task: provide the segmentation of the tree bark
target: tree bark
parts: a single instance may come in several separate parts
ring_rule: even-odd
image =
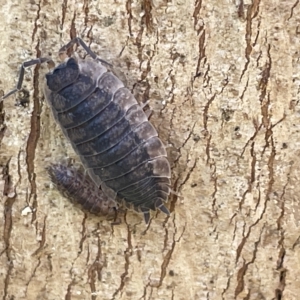
[[[125,214],[120,225],[112,227],[109,222],[83,212],[61,196],[49,180],[45,167],[51,163],[71,159],[77,165],[78,159],[51,116],[42,94],[43,78],[48,70],[46,65],[33,67],[26,72],[23,92],[10,97],[0,104],[0,193],[1,197],[0,290],[2,299],[224,299],[299,299],[300,259],[300,208],[298,197],[300,193],[299,124],[300,64],[300,2],[295,0],[279,1],[226,1],[222,0],[170,1],[143,0],[111,1],[66,0],[62,1],[1,1],[1,16],[0,87],[5,93],[15,86],[21,62],[41,56],[50,56],[58,62],[57,50],[76,35],[82,37],[99,56],[113,64],[116,72],[140,102],[148,101],[153,113],[151,121],[156,127],[162,140],[169,145],[168,152],[172,169],[172,188],[182,196],[171,195],[169,199],[170,218],[160,213],[153,214],[149,226],[144,225],[142,216],[130,211]],[[79,55],[85,54],[78,48]]]

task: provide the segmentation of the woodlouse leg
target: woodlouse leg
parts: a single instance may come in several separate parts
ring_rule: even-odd
[[[146,115],[149,120],[153,112],[153,110],[149,109],[143,112],[146,114]],[[140,104],[140,106],[144,111],[144,109],[150,102],[150,100],[148,100],[144,103]]]
[[[175,191],[171,189],[170,188],[170,193],[176,195],[179,199],[183,200],[184,198],[184,197],[180,195],[180,194]]]
[[[40,64],[47,62],[51,62],[51,59],[47,58],[36,58],[38,59],[33,59],[29,61],[23,62],[20,68],[20,71],[18,81],[16,86],[15,89],[12,90],[3,96],[0,100],[0,102],[6,98],[20,90],[22,86],[24,78],[25,70],[25,68],[35,65]]]
[[[150,109],[146,111],[143,112],[146,114],[146,115],[149,120],[151,116],[153,112],[154,111]]]
[[[111,68],[112,66],[112,65],[104,60],[100,59],[81,38],[77,37],[75,37],[68,43],[62,47],[59,51],[59,55],[60,55],[66,52],[69,48],[73,47],[76,43],[80,44],[88,54],[89,55],[94,59],[100,61],[100,62],[110,66]]]
[[[144,108],[144,107],[148,105],[150,102],[150,100],[148,100],[144,103],[140,104],[140,106],[143,110]]]

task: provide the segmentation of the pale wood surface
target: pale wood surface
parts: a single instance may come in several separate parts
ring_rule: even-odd
[[[42,82],[48,67],[33,68],[26,73],[25,87],[30,91],[29,107],[15,106],[16,97],[12,96],[4,102],[0,116],[0,163],[1,167],[0,188],[1,199],[0,212],[0,294],[2,299],[207,299],[300,299],[300,207],[299,203],[300,187],[300,110],[299,105],[300,83],[300,2],[295,0],[279,1],[226,1],[222,0],[172,1],[94,1],[72,0],[58,1],[0,0],[0,45],[0,89],[6,92],[14,87],[20,63],[40,55],[51,56],[58,61],[57,50],[75,34],[82,36],[96,53],[113,64],[120,77],[141,102],[149,100],[154,113],[151,119],[164,142],[171,145],[169,149],[173,188],[185,198],[170,197],[171,216],[167,218],[162,214],[154,215],[149,227],[145,227],[141,216],[129,211],[121,225],[111,228],[110,223],[84,213],[62,198],[49,182],[45,169],[49,163],[76,157],[51,116],[42,96]]]

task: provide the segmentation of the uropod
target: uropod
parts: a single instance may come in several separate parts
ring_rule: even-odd
[[[45,76],[44,94],[54,118],[78,155],[89,178],[79,175],[74,170],[55,164],[48,167],[51,180],[58,186],[59,191],[92,212],[96,209],[104,214],[110,211],[112,207],[118,207],[114,203],[118,202],[143,214],[146,224],[150,218],[150,210],[160,209],[164,213],[170,215],[164,204],[167,200],[170,193],[170,184],[171,172],[165,147],[160,139],[156,130],[149,121],[147,116],[133,95],[115,75],[107,69],[109,64],[99,58],[78,36],[61,48],[59,53],[63,54],[77,42],[86,50],[90,57],[82,59],[75,55],[68,57],[60,64]],[[39,58],[22,63],[17,87],[2,97],[4,99],[21,89],[25,68],[33,65],[52,61],[47,58]],[[89,192],[84,193],[84,186],[90,186],[87,190],[94,189],[95,184],[97,196],[91,197]]]

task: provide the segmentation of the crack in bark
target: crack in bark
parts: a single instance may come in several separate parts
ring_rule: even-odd
[[[193,165],[187,173],[185,177],[182,181],[178,187],[178,182],[181,176],[180,176],[176,178],[173,186],[173,190],[176,191],[180,191],[182,187],[189,179],[191,175],[196,167],[197,163],[199,160],[199,158],[196,158]],[[189,133],[188,137],[184,140],[179,148],[176,148],[177,152],[179,153],[173,162],[172,170],[175,169],[178,162],[181,157],[182,157],[181,150],[193,136],[194,132],[194,129],[197,123],[195,121]],[[173,120],[175,117],[176,108],[177,107],[173,108],[170,120],[170,126],[169,135],[167,139],[169,141],[170,141],[171,131],[172,133],[173,127]],[[175,204],[177,201],[177,195],[174,195],[173,199],[170,203],[170,212],[173,212],[175,209]],[[169,217],[166,217],[166,221],[167,221]]]
[[[148,282],[144,288],[143,293],[143,295],[137,300],[141,300],[143,299],[145,300],[147,295],[147,290],[150,286],[150,294],[148,298],[150,300],[152,295],[153,289],[150,285],[151,277],[150,279],[151,274],[148,279]]]
[[[80,255],[82,253],[83,249],[83,244],[86,239],[87,235],[86,237],[86,227],[87,213],[84,213],[84,216],[82,220],[82,225],[81,238],[79,244],[79,249],[80,249],[78,253]]]
[[[143,50],[145,46],[146,45],[142,45],[142,40],[144,31],[144,27],[145,21],[149,26],[151,25],[146,22],[149,22],[148,18],[152,8],[148,6],[152,4],[147,0],[142,0],[144,1],[144,5],[146,5],[145,10],[145,15],[141,17],[141,22],[140,29],[133,43],[137,48],[137,52],[138,52],[137,56],[139,61],[139,70],[142,71],[140,79],[134,84],[131,90],[131,91],[134,95],[134,90],[139,84],[143,83],[147,86],[146,87],[143,92],[143,103],[147,101],[150,97],[150,92],[151,86],[148,81],[149,80],[145,80],[150,72],[151,72],[151,62],[154,56],[155,52],[155,50],[153,51],[149,51],[150,54],[148,55],[149,59],[147,61],[147,65],[145,70],[142,70],[142,65],[144,61],[143,58]],[[131,2],[130,5],[127,7],[129,16],[130,23],[129,27],[130,35],[132,35],[131,28],[131,21],[132,17],[131,12]],[[154,48],[158,43],[158,39],[154,45]],[[146,26],[147,30],[149,30],[150,29]],[[152,21],[152,17],[151,15],[151,19]]]
[[[166,97],[168,100],[169,98],[171,99],[167,101],[170,103],[174,103],[174,89],[176,86],[175,76],[173,74],[172,76],[173,69],[171,69],[168,74],[168,75],[165,80],[166,84],[167,84],[168,79],[170,79],[171,83],[170,91],[169,91],[167,96]],[[169,56],[172,57],[172,55]],[[162,111],[164,110],[163,108]]]
[[[293,5],[291,9],[290,17],[286,20],[290,20],[293,16],[294,10],[299,3],[299,0],[296,0],[296,1]]]
[[[248,182],[248,186],[245,192],[243,193],[241,201],[239,201],[239,205],[238,206],[240,212],[241,210],[246,198],[246,195],[250,192],[251,188]]]
[[[37,22],[40,18],[41,4],[41,0],[40,0],[38,4],[37,3],[38,8],[35,20],[34,21],[34,26],[32,36],[32,42],[34,42],[35,36],[37,32],[38,28]]]
[[[258,192],[258,196],[256,204],[254,210],[256,212],[260,204],[261,200],[261,194],[260,185],[258,181],[257,188]]]
[[[295,241],[292,246],[292,249],[295,250],[295,247],[300,244],[300,236],[298,236],[298,237]]]
[[[253,119],[253,122],[255,130],[254,134],[250,137],[243,148],[243,149],[239,157],[238,158],[238,162],[239,164],[239,159],[243,157],[244,154],[246,149],[248,146],[250,142],[254,141],[260,130],[261,130],[262,124],[257,124],[255,119]]]
[[[251,147],[250,150],[250,154],[252,158],[251,162],[250,181],[248,178],[248,186],[246,190],[243,194],[241,201],[239,203],[239,210],[240,212],[242,208],[245,201],[246,197],[249,192],[250,194],[252,190],[252,186],[255,181],[255,171],[256,161],[257,161],[254,149],[255,143],[253,140],[257,133],[256,131],[255,133],[247,142],[243,150],[244,153],[245,149],[250,141],[252,141]],[[259,201],[257,202],[255,210],[257,209],[258,205],[260,202],[260,198],[259,196]],[[259,192],[260,194],[260,190],[258,188]],[[239,157],[238,160],[239,162]],[[259,187],[259,182],[258,185]]]
[[[195,169],[197,165],[197,163],[199,160],[199,158],[195,159],[194,163],[190,169],[187,173],[185,177],[180,184],[178,188],[179,191],[186,183],[189,179],[191,175]]]
[[[70,31],[70,38],[71,40],[76,37],[77,37],[77,33],[75,21],[76,19],[76,13],[75,11],[71,22]],[[72,50],[73,52],[73,47],[69,48],[71,49],[67,49],[71,52],[69,54],[68,50],[67,53],[70,57],[71,55]]]
[[[285,119],[285,115],[274,125],[270,124],[270,117],[268,112],[268,108],[270,103],[270,98],[268,94],[268,100],[266,104],[264,109],[262,109],[263,118],[265,122],[262,122],[260,125],[254,124],[256,129],[252,137],[249,139],[244,147],[239,159],[242,157],[250,141],[252,141],[251,149],[250,151],[252,159],[251,168],[251,180],[248,185],[247,189],[243,195],[242,200],[239,204],[239,208],[240,210],[244,202],[246,196],[252,189],[252,185],[255,181],[255,169],[256,157],[254,151],[254,143],[253,141],[263,125],[266,129],[265,138],[265,145],[262,151],[261,157],[263,156],[267,148],[271,145],[271,152],[268,163],[269,175],[269,180],[268,189],[266,195],[266,201],[269,200],[269,194],[271,193],[272,187],[275,181],[273,177],[274,174],[273,169],[273,163],[276,155],[276,151],[273,139],[272,137],[273,133],[272,129],[280,123]],[[263,81],[262,87],[265,91],[268,79],[268,75]],[[260,191],[258,187],[259,195],[258,201],[256,205],[255,210],[256,211],[259,205],[260,201]],[[258,186],[259,188],[259,181]]]
[[[238,246],[237,250],[236,251],[237,255],[236,256],[236,264],[237,264],[243,248],[246,242],[246,240],[250,235],[252,224],[249,228],[246,237],[245,234],[245,230],[246,224],[244,221],[243,228],[243,237],[241,242]]]
[[[174,300],[175,298],[175,291],[174,293],[175,288],[172,288],[171,293],[172,293],[171,296],[171,300]]]
[[[143,294],[139,299],[139,300],[144,299],[146,299],[147,293],[147,289],[150,288],[150,293],[148,299],[152,299],[153,288],[159,288],[162,284],[163,280],[165,277],[167,272],[166,271],[167,268],[171,259],[173,251],[174,251],[176,243],[179,243],[184,233],[186,228],[186,223],[184,226],[183,230],[181,234],[177,240],[176,241],[175,236],[177,232],[177,228],[175,222],[175,217],[174,215],[173,222],[175,230],[175,231],[173,235],[173,240],[171,249],[169,250],[168,251],[164,258],[163,262],[161,266],[161,272],[160,279],[158,283],[151,283],[151,275],[149,275],[148,281],[149,282],[145,285]],[[167,241],[166,240],[166,236],[168,236],[168,231],[166,227],[166,223],[164,223],[164,226],[166,233],[164,241],[164,248],[166,248]]]
[[[208,111],[211,104],[215,98],[216,96],[216,94],[214,94],[207,102],[204,108],[203,115],[203,125],[205,130],[208,131],[207,127],[208,115]]]
[[[176,194],[171,194],[172,196],[170,202],[169,200],[170,205],[169,203],[169,209],[171,213],[175,211],[175,207],[178,199],[178,195]],[[178,185],[179,178],[176,178],[174,182],[174,183],[173,187],[174,191],[180,191],[180,186],[179,188]],[[164,222],[167,222],[170,217],[171,216],[167,216],[165,219],[166,221]],[[176,188],[178,187],[178,189]]]
[[[65,296],[65,300],[72,300],[72,288],[76,283],[74,279],[71,281],[72,282],[68,284],[67,292]]]
[[[238,11],[237,9],[238,17],[244,20],[245,19],[244,6],[244,1],[242,0],[240,0],[238,6]]]
[[[285,203],[284,198],[287,187],[289,184],[290,177],[288,173],[288,178],[286,184],[284,185],[282,193],[280,197],[281,203],[281,207],[280,205],[281,212],[278,218],[277,219],[276,224],[277,222],[277,229],[279,230],[283,229],[282,228],[281,222],[284,217],[285,211]]]
[[[279,272],[279,281],[278,286],[275,290],[275,299],[277,300],[281,300],[283,295],[283,292],[285,288],[286,284],[286,278],[287,268],[283,267],[285,255],[286,255],[286,251],[284,245],[284,229],[282,228],[281,221],[284,217],[285,211],[285,203],[284,198],[287,186],[288,186],[289,182],[289,174],[288,177],[286,184],[284,185],[282,193],[280,198],[281,202],[281,212],[276,222],[277,224],[277,228],[281,233],[281,238],[278,244],[281,246],[278,257],[276,270],[280,271]],[[294,245],[291,247],[294,248]]]
[[[200,13],[202,6],[202,0],[196,0],[195,2],[193,15],[194,23],[194,28],[197,32],[198,35],[201,30],[202,30],[204,26],[201,26],[197,31],[196,27],[198,23],[199,20],[198,15],[200,15]]]
[[[44,219],[42,232],[42,236],[39,247],[32,253],[32,256],[34,256],[40,253],[43,248],[44,248],[46,240],[46,222],[47,216],[45,216]]]
[[[247,239],[250,235],[252,228],[253,227],[257,225],[262,219],[266,210],[267,204],[267,203],[269,200],[269,191],[268,193],[267,191],[266,196],[267,194],[266,199],[264,203],[264,207],[261,214],[253,224],[249,226],[248,232],[247,232],[246,236],[243,237],[242,241],[239,245],[237,249],[236,263],[237,263],[241,254],[243,248],[245,244]],[[244,230],[245,228],[245,223],[244,225]],[[244,231],[243,234],[244,236]],[[269,186],[270,188],[270,185]]]
[[[0,148],[1,146],[3,137],[4,137],[5,132],[7,128],[6,124],[5,123],[5,112],[3,108],[3,102],[4,101],[0,102]]]
[[[250,187],[249,193],[251,190],[252,185],[255,181],[255,177],[256,179],[255,173],[256,161],[257,161],[254,149],[255,143],[253,140],[250,151],[250,154],[252,159],[251,162],[251,175],[249,187]]]
[[[169,264],[171,260],[173,252],[174,252],[176,244],[179,243],[184,233],[186,228],[186,223],[184,226],[182,232],[177,240],[176,241],[175,236],[177,232],[177,228],[175,224],[175,215],[173,221],[174,225],[174,229],[175,229],[173,236],[173,240],[172,244],[171,249],[167,251],[167,253],[164,257],[161,267],[161,271],[160,278],[158,282],[159,283],[150,283],[149,286],[153,288],[158,288],[161,286],[164,279],[167,273],[166,271]],[[168,231],[166,227],[165,228],[166,234],[168,234]]]
[[[133,19],[131,7],[131,1],[133,0],[127,0],[126,4],[126,8],[128,16],[128,25],[129,35],[132,36],[133,36],[132,32],[131,23],[132,19]]]
[[[270,92],[266,98],[267,92],[267,88],[270,77],[270,73],[272,65],[272,62],[270,52],[270,45],[268,45],[268,50],[267,50],[269,61],[265,66],[265,67],[261,75],[262,75],[261,79],[259,83],[259,87],[261,90],[261,92],[259,96],[259,99],[261,103],[261,108],[262,122],[264,126],[264,127],[268,129],[270,121],[269,110],[269,106],[271,101],[270,98]],[[269,133],[268,130],[267,133]]]
[[[244,96],[248,88],[249,82],[249,78],[248,76],[245,86],[244,84],[244,88],[241,94],[240,99],[243,103]]]
[[[239,245],[237,249],[236,263],[237,263],[247,239],[250,235],[252,227],[256,226],[262,219],[266,210],[267,204],[267,203],[269,200],[269,195],[271,190],[268,190],[266,194],[266,198],[264,203],[264,207],[261,214],[255,222],[251,225],[250,225],[247,233],[246,236],[243,237],[242,241]],[[269,189],[272,188],[270,184],[269,185]],[[272,180],[271,178],[270,182]]]
[[[157,45],[159,41],[158,38],[158,32],[156,32],[157,39],[153,46],[154,46],[154,50],[149,52],[147,63],[147,67],[146,70],[142,71],[141,77],[133,86],[131,92],[133,93],[136,86],[137,85],[144,82],[146,84],[146,88],[144,90],[142,94],[143,96],[143,100],[142,102],[144,103],[150,99],[150,95],[151,85],[148,80],[145,80],[150,72],[151,72],[151,62],[154,56],[155,56],[155,52],[157,49]],[[141,70],[142,64],[142,52],[141,52],[139,56],[141,58],[140,61],[139,69]],[[145,46],[141,46],[141,41],[139,41],[138,48],[138,50],[140,46],[141,50],[142,51],[144,47]],[[145,0],[143,1],[147,1],[149,0]],[[142,39],[142,34],[141,37]]]
[[[102,270],[106,264],[106,259],[102,257],[101,239],[99,235],[98,236],[98,251],[95,259],[91,266],[89,267],[88,272],[88,281],[90,286],[91,292],[91,298],[92,300],[96,300],[97,296],[96,283],[97,280],[100,281],[102,280]]]
[[[67,291],[65,297],[66,300],[68,300],[72,299],[72,286],[73,286],[78,283],[77,282],[74,278],[73,273],[74,266],[77,260],[81,254],[82,253],[83,245],[84,242],[86,238],[85,231],[86,233],[85,226],[85,222],[87,218],[87,214],[85,212],[84,217],[82,223],[82,228],[83,228],[80,242],[79,243],[79,249],[78,253],[76,257],[72,263],[72,265],[69,271],[70,277],[71,278],[72,278],[71,282],[68,285]],[[89,247],[87,251],[86,265],[88,265],[89,260],[90,256]]]
[[[83,9],[85,15],[84,20],[84,24],[87,28],[87,26],[89,15],[89,2],[91,1],[85,0],[84,0]]]
[[[125,285],[126,277],[128,275],[130,262],[130,258],[133,254],[133,250],[131,238],[132,238],[132,235],[130,227],[128,223],[127,222],[126,217],[124,217],[124,220],[127,226],[127,247],[124,253],[124,257],[125,261],[124,269],[125,269],[122,275],[120,276],[121,282],[119,286],[113,294],[112,298],[110,299],[112,300],[116,299],[116,297],[123,289]]]
[[[264,226],[263,226],[260,232],[259,239],[254,243],[254,247],[252,259],[247,264],[243,258],[243,265],[239,270],[237,276],[237,284],[234,295],[235,295],[235,298],[243,291],[244,287],[244,278],[250,264],[254,263],[258,249],[258,246],[261,240],[263,229],[264,231]],[[249,230],[248,233],[250,232]],[[249,294],[249,291],[248,292]]]
[[[281,300],[283,296],[283,292],[285,288],[286,284],[286,277],[287,269],[284,267],[283,267],[285,255],[286,255],[286,251],[284,247],[284,235],[282,232],[282,237],[280,241],[279,240],[279,245],[281,245],[281,246],[278,257],[276,270],[279,272],[279,279],[278,286],[275,290],[275,299],[277,300]]]
[[[210,69],[210,65],[211,64],[207,63],[207,68],[205,72],[203,74],[203,86],[204,88],[208,88],[210,92],[210,88],[209,86],[211,78],[209,75]]]
[[[215,216],[211,217],[211,222],[212,222],[214,217],[217,218],[218,216],[218,212],[217,214],[218,209],[216,207],[216,202],[217,200],[216,195],[218,190],[217,186],[217,182],[218,178],[217,179],[216,172],[217,168],[215,163],[214,163],[212,164],[211,165],[211,169],[213,166],[213,171],[211,175],[211,178],[213,181],[214,190],[211,196],[212,198],[212,211],[214,215]]]
[[[181,150],[181,149],[185,147],[188,141],[193,137],[194,133],[194,129],[197,123],[197,120],[192,126],[192,127],[190,130],[188,127],[189,133],[189,134],[187,137],[181,144],[177,149],[176,147],[177,152],[179,152],[179,153],[175,159],[174,158],[173,164],[176,165],[181,157],[182,157]],[[172,112],[172,115],[170,121],[170,125],[169,136],[167,140],[169,141],[170,140],[171,132],[174,127],[173,126],[173,119],[175,118],[174,116],[177,109],[176,107],[175,107]],[[187,157],[186,161],[189,161]],[[199,160],[199,158],[195,159],[198,160]],[[181,183],[180,188],[182,185]]]
[[[151,11],[152,11],[152,1],[150,0],[142,0],[141,6],[142,4],[142,8],[144,11],[144,16],[143,14],[141,21],[142,19],[142,25],[145,24],[148,32],[151,33],[152,33],[153,29],[153,19]]]
[[[266,210],[267,204],[267,203],[270,199],[270,194],[272,190],[273,185],[275,180],[274,179],[274,175],[273,164],[275,157],[276,153],[274,145],[273,138],[271,138],[272,149],[271,152],[268,163],[269,175],[269,179],[268,188],[266,193],[266,197],[264,203],[264,207],[262,212],[259,218],[250,226],[247,234],[246,237],[244,237],[242,241],[238,247],[237,251],[237,255],[236,262],[237,262],[241,253],[242,249],[246,242],[246,240],[249,236],[252,228],[253,227],[258,224],[260,220],[262,220],[264,214]]]
[[[127,37],[126,41],[121,49],[120,53],[118,55],[119,58],[122,57],[123,53],[126,48],[127,46],[128,48],[128,45],[129,37]],[[127,67],[129,70],[130,64],[130,62],[127,62]]]
[[[230,286],[230,281],[231,283],[232,276],[229,276],[227,280],[227,282],[226,286],[223,290],[222,295],[221,293],[222,299],[227,299],[225,297],[225,293],[226,293]]]
[[[21,158],[21,153],[23,153],[23,150],[21,150],[18,152],[18,156],[17,159],[18,157],[17,163],[18,161],[18,166],[17,170],[18,174],[18,180],[16,184],[16,188],[22,181],[21,167],[20,156]],[[27,196],[26,199],[28,199]]]
[[[2,168],[2,178],[4,182],[3,192],[3,196],[8,196],[9,193],[11,189],[11,180],[9,172],[9,166],[11,158],[9,158],[6,163]],[[6,212],[4,208],[4,215],[5,213]]]
[[[259,10],[260,0],[253,0],[251,5],[249,5],[247,10],[246,25],[245,41],[246,41],[245,55],[246,61],[245,65],[240,77],[240,81],[241,81],[248,68],[248,66],[250,63],[250,55],[252,51],[253,46],[251,45],[252,29],[252,23],[253,19],[257,17]],[[257,35],[257,37],[259,33],[259,29]]]
[[[203,30],[203,31],[199,38],[198,48],[199,54],[197,63],[196,70],[194,77],[194,80],[202,74],[201,70],[200,72],[200,67],[202,59],[205,58],[204,60],[204,64],[206,63],[205,42],[205,30]]]
[[[210,145],[212,137],[210,133],[207,138],[206,148],[205,149],[205,153],[207,157],[206,162],[206,164],[209,164],[210,158]]]
[[[5,247],[0,253],[0,257],[4,253],[6,254],[7,262],[7,269],[6,267],[7,272],[4,278],[3,296],[3,300],[7,299],[8,293],[8,288],[10,281],[11,275],[14,267],[12,254],[12,250],[10,244],[10,239],[13,225],[12,210],[16,197],[16,192],[12,198],[8,196],[11,189],[11,182],[9,172],[10,158],[3,169],[2,176],[4,180],[4,184],[3,193],[6,197],[4,204],[4,216],[3,235],[3,239]]]
[[[62,6],[62,11],[61,16],[62,14],[62,19],[61,23],[60,28],[62,31],[64,24],[65,20],[67,11],[68,0],[63,0],[63,2],[61,6]]]
[[[257,45],[260,33],[261,20],[259,19],[257,22],[257,28],[256,35],[254,39],[254,42],[252,44],[253,46]]]
[[[34,267],[29,279],[27,283],[25,284],[26,288],[25,292],[25,296],[27,296],[27,294],[28,288],[33,278],[35,277],[37,269],[38,269],[41,264],[41,258],[38,258],[37,261],[37,263],[35,267]],[[46,286],[46,281],[45,284]]]
[[[33,198],[32,207],[33,207],[32,220],[32,224],[36,219],[37,197],[37,187],[35,179],[35,169],[34,165],[35,153],[38,141],[40,137],[41,124],[40,120],[41,108],[39,100],[39,72],[40,66],[37,64],[34,70],[33,86],[34,90],[33,95],[33,105],[34,105],[31,117],[31,127],[29,135],[27,142],[26,151],[26,160],[28,177],[31,187],[29,199]],[[41,52],[39,48],[39,41],[35,48],[37,52],[37,57],[41,57]]]
[[[275,182],[274,175],[274,164],[276,153],[276,151],[274,143],[273,136],[271,136],[271,151],[268,162],[269,177],[268,190],[267,188],[266,199],[267,201],[270,200],[270,194],[272,190],[274,182]]]

